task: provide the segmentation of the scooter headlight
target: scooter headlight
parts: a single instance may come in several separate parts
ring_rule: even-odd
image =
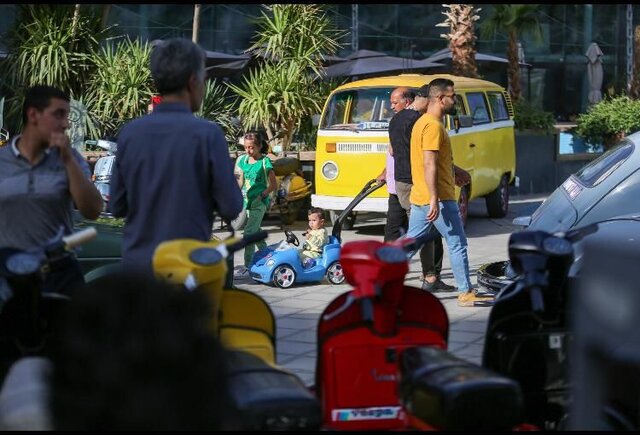
[[[338,173],[338,169],[337,165],[333,162],[330,161],[325,163],[322,167],[321,171],[323,176],[328,180],[333,180],[337,177]]]

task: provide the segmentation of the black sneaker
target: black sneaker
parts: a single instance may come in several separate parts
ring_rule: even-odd
[[[457,289],[453,286],[448,285],[439,279],[438,279],[432,283],[428,282],[429,281],[424,280],[422,285],[422,289],[431,293],[437,293],[452,292]]]
[[[456,290],[456,287],[445,283],[439,278],[435,281],[436,288],[440,291],[447,292],[452,292]]]

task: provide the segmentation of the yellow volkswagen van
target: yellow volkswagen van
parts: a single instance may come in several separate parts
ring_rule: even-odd
[[[385,154],[389,146],[388,125],[393,113],[390,106],[389,98],[393,88],[406,86],[415,90],[437,78],[448,78],[454,82],[457,99],[457,117],[446,116],[444,121],[451,139],[454,163],[471,174],[471,184],[457,190],[462,217],[466,223],[468,200],[484,196],[489,217],[504,217],[508,211],[509,191],[508,187],[515,177],[515,146],[513,108],[506,90],[497,84],[488,81],[444,74],[425,75],[417,74],[402,74],[356,81],[338,87],[328,97],[321,117],[317,136],[315,170],[315,193],[312,197],[312,205],[329,210],[332,222],[360,191],[367,182],[380,174],[386,163]],[[359,203],[345,221],[345,229],[353,226],[358,211],[387,213],[388,194],[386,187],[377,190]]]

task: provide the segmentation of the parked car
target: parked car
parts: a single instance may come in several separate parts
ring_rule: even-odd
[[[77,213],[74,217],[74,227],[76,231],[91,226],[96,228],[97,232],[97,237],[79,247],[77,255],[81,268],[86,280],[89,281],[95,277],[119,267],[121,260],[121,247],[123,235],[123,228],[115,224],[116,220],[114,219],[113,224],[109,223],[110,219],[103,219],[99,222],[84,219]]]
[[[117,149],[117,143],[113,141],[99,139],[95,144],[108,152],[108,155],[101,157],[96,161],[92,177],[94,184],[102,196],[104,203],[104,210],[106,211],[110,196],[110,180],[115,162],[115,153]]]
[[[640,131],[624,139],[616,146],[568,177],[538,208],[532,215],[514,219],[514,224],[522,224],[529,230],[540,230],[550,232],[563,232],[578,226],[582,227],[592,223],[624,215],[640,216]],[[498,291],[516,276],[509,266],[508,260],[482,265],[477,272],[478,284],[488,290]]]

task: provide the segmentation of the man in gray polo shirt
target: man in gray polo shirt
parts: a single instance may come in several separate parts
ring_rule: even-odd
[[[0,149],[0,247],[10,247],[24,250],[39,246],[57,234],[61,227],[66,235],[73,231],[72,211],[74,203],[84,217],[95,220],[102,210],[103,200],[91,181],[89,166],[80,154],[70,146],[70,141],[65,131],[69,126],[69,95],[59,89],[48,86],[34,86],[27,91],[23,106],[23,133],[13,137],[10,143]],[[70,286],[83,281],[80,267],[74,258],[48,275],[44,290],[66,293]]]

